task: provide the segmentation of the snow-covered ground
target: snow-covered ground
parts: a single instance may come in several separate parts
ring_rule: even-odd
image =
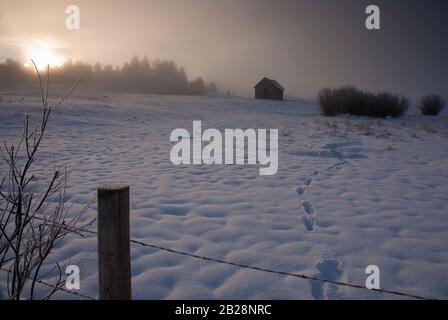
[[[52,117],[38,163],[43,168],[55,161],[73,168],[68,200],[80,207],[94,197],[99,184],[113,181],[129,183],[131,187],[131,238],[199,255],[250,265],[363,285],[366,277],[365,268],[373,264],[380,267],[382,288],[435,298],[448,298],[448,121],[447,112],[438,117],[422,117],[413,107],[404,118],[372,120],[356,117],[325,118],[319,115],[318,108],[313,102],[297,99],[281,102],[264,101],[235,97],[181,97],[77,92]],[[131,244],[133,297],[137,299],[336,299],[355,298],[392,299],[396,296],[352,288],[341,287],[280,275],[261,272],[188,257]],[[279,129],[279,169],[275,176],[259,176],[258,166],[236,165],[219,165],[175,166],[170,161],[170,132],[176,128],[187,128],[191,133],[193,120],[201,120],[203,129],[250,128]],[[96,237],[92,235],[68,237],[55,251],[50,260],[78,264],[81,268],[81,293],[97,297]],[[24,112],[36,115],[40,113],[39,97],[33,94],[20,95],[0,93],[0,139],[14,141],[22,125],[21,118]],[[87,214],[92,218],[97,210],[94,205]],[[71,295],[60,293],[57,298],[72,299]],[[2,165],[0,171],[3,177],[6,168]]]

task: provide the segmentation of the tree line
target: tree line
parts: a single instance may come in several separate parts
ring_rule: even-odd
[[[174,61],[162,60],[157,59],[151,62],[147,57],[140,58],[135,55],[129,62],[125,62],[121,67],[117,66],[115,67],[109,64],[104,66],[99,62],[93,65],[80,61],[74,62],[69,58],[61,67],[51,67],[51,79],[52,83],[66,84],[71,83],[76,79],[83,76],[82,85],[94,88],[124,92],[159,94],[190,95],[194,95],[217,94],[217,89],[216,84],[212,82],[207,85],[201,77],[190,80],[184,68],[178,67]],[[0,86],[4,87],[8,86],[26,85],[35,82],[35,76],[32,68],[28,68],[19,62],[8,58],[5,62],[0,63]]]

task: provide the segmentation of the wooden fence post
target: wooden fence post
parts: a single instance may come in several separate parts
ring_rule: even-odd
[[[131,286],[130,242],[129,201],[129,186],[120,184],[100,185],[97,190],[98,198],[98,251],[99,273],[99,299],[104,300],[128,300],[132,299]]]

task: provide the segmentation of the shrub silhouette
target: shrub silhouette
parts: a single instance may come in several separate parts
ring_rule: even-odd
[[[337,116],[343,114],[348,114],[360,116],[379,117],[400,117],[406,112],[409,105],[409,100],[402,96],[396,95],[386,92],[374,93],[363,91],[351,86],[336,88],[325,88],[319,91],[318,97],[321,113],[326,116]]]
[[[428,95],[423,97],[420,101],[419,109],[421,110],[423,115],[427,115],[436,116],[444,109],[446,103],[444,99],[441,96],[437,95]]]

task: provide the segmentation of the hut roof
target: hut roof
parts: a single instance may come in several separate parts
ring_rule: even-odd
[[[255,88],[259,85],[264,81],[268,81],[278,88],[282,90],[284,90],[283,86],[279,84],[276,80],[267,78],[268,77],[264,77],[263,79],[258,82],[255,86]]]

